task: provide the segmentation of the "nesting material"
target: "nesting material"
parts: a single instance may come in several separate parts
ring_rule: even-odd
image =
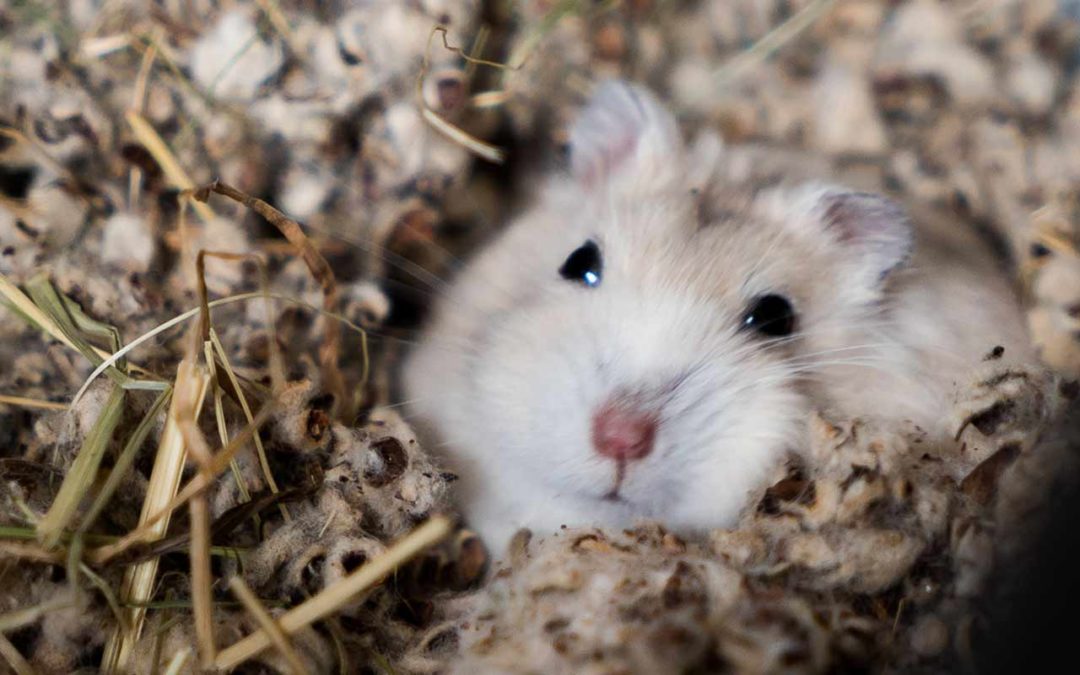
[[[1048,62],[1038,54],[1018,46],[1016,53],[1010,56],[1006,84],[1010,96],[1023,114],[1038,118],[1050,112],[1055,101],[1060,76]]]
[[[513,540],[488,588],[456,623],[463,654],[452,672],[484,670],[518,672],[522,663],[549,672],[662,672],[732,668],[739,672],[823,672],[846,666],[884,662],[899,667],[951,658],[952,627],[967,611],[958,600],[979,597],[1005,550],[991,535],[979,513],[996,499],[1000,485],[1009,484],[1012,502],[1038,503],[1035,475],[1046,475],[1040,465],[1057,462],[1060,448],[1030,445],[1022,452],[1001,437],[1002,450],[959,483],[951,478],[940,448],[925,447],[918,432],[901,434],[860,421],[834,423],[817,416],[812,423],[809,459],[766,490],[736,530],[714,531],[706,541],[679,538],[653,523],[619,533],[573,528],[537,542],[524,530]],[[1027,428],[1030,439],[1037,439],[1046,426],[1036,419]],[[1016,532],[1007,538],[1012,547],[1023,537]]]
[[[906,4],[896,12],[881,38],[876,65],[879,72],[888,72],[914,78],[932,78],[938,82],[959,107],[981,107],[991,102],[996,95],[993,68],[991,63],[963,39],[963,25],[960,17],[936,0],[918,0]]]
[[[144,274],[149,268],[156,250],[157,243],[153,232],[145,221],[137,216],[125,213],[119,213],[106,220],[102,244],[102,254],[105,261],[121,267],[128,268]]]
[[[1080,256],[1080,249],[1077,245],[1080,222],[1075,206],[1066,201],[1047,204],[1032,216],[1032,238],[1026,252],[1025,264],[1028,275],[1027,283],[1030,306],[1028,317],[1030,331],[1044,361],[1060,371],[1074,377],[1080,376]]]
[[[825,65],[816,86],[815,97],[815,144],[829,154],[875,156],[882,155],[888,146],[884,127],[874,106],[872,92],[865,74],[851,65],[838,62],[830,62]]]
[[[182,622],[166,624],[155,627],[159,634],[147,639],[135,651],[138,656],[132,665],[132,672],[149,672],[153,666],[151,656],[157,650],[166,654],[176,654],[194,642],[194,636],[189,627]],[[289,637],[294,648],[307,672],[331,672],[336,658],[332,642],[313,629],[306,629]],[[238,612],[219,615],[214,622],[214,633],[223,641],[233,642],[258,628],[258,624],[248,616]],[[250,667],[265,668],[272,672],[290,673],[288,662],[275,650],[267,650],[250,661]],[[189,663],[190,668],[182,672],[195,672],[194,663]],[[272,616],[280,616],[281,610],[272,610]]]

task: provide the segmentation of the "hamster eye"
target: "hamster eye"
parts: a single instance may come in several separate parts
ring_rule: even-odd
[[[754,299],[742,320],[743,327],[770,337],[782,337],[790,335],[795,329],[796,316],[791,303],[783,295],[769,294]]]
[[[601,281],[602,267],[602,259],[600,250],[595,242],[589,240],[571,253],[559,269],[559,274],[565,279],[583,284],[589,287],[597,287]]]

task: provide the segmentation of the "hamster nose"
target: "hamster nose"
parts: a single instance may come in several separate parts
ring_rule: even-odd
[[[635,410],[609,404],[602,407],[594,414],[592,422],[592,442],[597,454],[619,461],[635,460],[643,458],[652,451],[657,428],[657,421],[654,415]]]

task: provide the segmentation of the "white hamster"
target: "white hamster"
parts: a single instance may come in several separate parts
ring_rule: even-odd
[[[688,531],[732,525],[789,451],[799,449],[811,408],[913,424],[942,439],[953,431],[946,423],[953,390],[996,345],[1021,358],[1028,350],[1019,308],[990,256],[955,223],[923,233],[901,207],[884,197],[820,183],[729,184],[724,177],[725,152],[715,135],[686,148],[674,119],[649,92],[633,84],[612,80],[599,85],[571,130],[571,171],[553,178],[531,206],[465,269],[439,304],[403,372],[412,417],[461,479],[458,496],[467,520],[497,550],[521,526],[544,535],[566,525],[624,526],[646,517]]]

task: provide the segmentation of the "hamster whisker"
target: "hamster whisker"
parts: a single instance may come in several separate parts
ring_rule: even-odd
[[[411,405],[426,400],[430,400],[427,398],[414,397],[409,399],[392,403],[377,406],[378,409],[396,409]],[[406,415],[399,413],[399,415],[402,419],[407,421],[409,417],[415,417],[415,414],[406,416]]]
[[[376,244],[373,240],[367,240],[332,231],[325,228],[304,223],[302,227],[330,238],[336,239],[375,256],[381,261],[403,272],[416,280],[428,285],[428,287],[443,293],[449,289],[449,283],[445,280],[420,265],[409,260],[389,250],[384,246]]]
[[[301,223],[301,227],[317,232],[321,235],[347,243],[376,256],[389,265],[396,267],[405,273],[436,288],[446,291],[449,287],[449,282],[421,266],[407,259],[388,250],[385,246],[375,243],[374,239],[370,238],[365,239],[347,235],[319,226],[308,223]],[[462,261],[436,242],[432,241],[427,245],[438,251],[456,267],[462,266]],[[360,202],[367,201],[360,193],[355,183],[347,183],[346,190],[355,200]]]
[[[794,374],[817,373],[824,369],[837,367],[850,366],[866,367],[886,371],[888,364],[882,360],[853,358],[794,365],[789,372]]]
[[[436,340],[430,339],[425,340],[424,344],[455,353],[463,357],[475,357],[481,354],[469,340],[459,339],[441,338]],[[367,336],[375,341],[382,340],[399,343],[410,346],[416,346],[420,344],[420,332],[412,331],[417,339],[408,338],[386,332],[368,330]]]
[[[896,328],[895,323],[886,321],[873,323],[854,321],[850,325],[859,329],[869,337],[878,337],[883,341],[878,346],[887,347],[896,343],[890,342],[884,332]],[[765,346],[774,348],[785,346],[800,339],[828,334],[842,329],[843,324],[829,324],[828,330],[808,330],[768,341]],[[932,353],[940,357],[946,358],[954,362],[964,362],[965,356],[952,350],[933,344],[918,345],[918,350],[925,353]]]
[[[810,359],[820,355],[859,350],[871,350],[890,346],[890,343],[880,342],[870,342],[861,344],[820,350],[806,353],[793,355],[788,361],[799,359]]]
[[[910,373],[898,363],[889,363],[887,359],[861,359],[854,358],[819,362],[791,367],[782,375],[756,380],[766,383],[782,382],[791,378],[806,379],[818,379],[827,375],[824,371],[830,368],[845,367],[865,368],[876,371],[929,391],[930,387]]]
[[[880,360],[887,360],[890,358],[877,350],[888,345],[877,343],[867,343],[869,344],[822,350],[805,354],[796,355],[782,361],[787,366],[802,365],[819,365],[824,362],[818,360],[818,357],[844,353],[865,351],[864,358],[876,358]]]
[[[884,372],[890,372],[882,359],[864,358],[857,358],[853,358],[805,363],[781,363],[763,369],[757,372],[752,380],[743,385],[747,389],[765,384],[788,381],[801,376],[812,375],[819,375],[821,370],[831,367],[846,366],[857,366],[875,368]]]
[[[771,348],[786,346],[792,343],[811,338],[825,336],[830,336],[841,331],[846,328],[855,328],[862,332],[873,334],[880,329],[888,329],[896,327],[893,323],[884,321],[876,322],[854,320],[846,324],[840,323],[831,323],[827,326],[797,331],[787,336],[772,338],[761,342],[756,346]]]

